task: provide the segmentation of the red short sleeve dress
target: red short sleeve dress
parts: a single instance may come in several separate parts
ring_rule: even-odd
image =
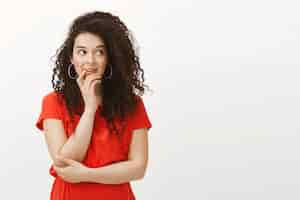
[[[145,128],[151,129],[152,125],[148,117],[142,98],[137,95],[138,103],[136,109],[133,115],[127,116],[126,121],[127,125],[124,133],[120,139],[114,134],[109,134],[108,128],[105,120],[97,114],[102,110],[100,106],[95,116],[93,131],[91,141],[85,158],[83,162],[86,166],[94,168],[103,166],[129,159],[128,158],[129,148],[132,136],[132,132],[134,129]],[[52,186],[50,198],[52,200],[102,200],[134,200],[135,197],[129,182],[120,184],[108,184],[92,183],[88,182],[84,183],[68,183],[61,179],[56,173],[52,164],[49,170],[49,172],[55,179]],[[41,112],[35,126],[43,132],[43,120],[49,118],[59,119],[63,122],[65,133],[68,137],[73,133],[80,119],[80,115],[76,115],[73,122],[68,114],[66,106],[61,95],[53,91],[43,97]]]

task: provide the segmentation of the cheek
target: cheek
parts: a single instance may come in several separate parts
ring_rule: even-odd
[[[107,62],[108,61],[104,58],[100,58],[96,61],[99,66],[105,66]]]
[[[104,72],[107,64],[106,60],[99,60],[99,62],[97,62],[98,68],[98,69],[100,72]]]
[[[82,74],[80,73],[84,70],[80,67],[80,63],[74,63],[75,70],[77,74]]]
[[[80,74],[82,70],[82,66],[81,68],[82,64],[82,61],[79,59],[75,57],[73,57],[73,61],[72,62],[74,66],[77,73]]]
[[[102,75],[103,75],[106,69],[106,65],[103,65],[99,71],[100,71]]]

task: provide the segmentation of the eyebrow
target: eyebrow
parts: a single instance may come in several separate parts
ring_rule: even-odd
[[[104,48],[106,46],[103,44],[99,45],[97,45],[96,48]],[[84,46],[76,46],[76,48],[87,48]]]

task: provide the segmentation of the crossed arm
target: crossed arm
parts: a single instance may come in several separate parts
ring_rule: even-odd
[[[97,168],[88,168],[79,163],[83,160],[87,151],[90,141],[92,132],[94,113],[84,113],[81,118],[73,135],[68,138],[66,138],[61,120],[53,119],[48,119],[44,120],[45,136],[48,150],[53,161],[54,165],[61,168],[57,169],[58,175],[64,176],[64,178],[68,179],[72,182],[91,182],[107,184],[118,184],[131,181],[132,180],[137,180],[143,178],[147,167],[148,157],[148,131],[146,128],[134,130],[133,133],[129,151],[128,160]],[[74,161],[75,162],[67,163],[58,158],[58,157],[66,158]]]
[[[129,159],[126,161],[124,161],[98,168],[88,168],[86,175],[86,182],[94,182],[108,184],[117,184],[141,179],[144,177],[147,166],[148,156],[148,148],[147,129],[138,129],[133,132],[132,141],[129,152]]]

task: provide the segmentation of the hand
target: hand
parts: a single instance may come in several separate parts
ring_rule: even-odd
[[[98,107],[98,106],[102,104],[102,101],[101,94],[99,94],[101,83],[101,78],[99,74],[93,73],[91,74],[89,73],[85,70],[83,70],[79,76],[77,80],[77,82],[81,91],[82,96],[84,101],[85,107],[93,111],[96,111]]]
[[[89,168],[85,166],[81,163],[74,160],[60,157],[57,157],[57,161],[61,163],[64,163],[63,166],[58,166],[55,164],[54,163],[53,167],[58,175],[59,176],[65,181],[71,183],[78,183],[86,181],[86,176],[88,169]]]

